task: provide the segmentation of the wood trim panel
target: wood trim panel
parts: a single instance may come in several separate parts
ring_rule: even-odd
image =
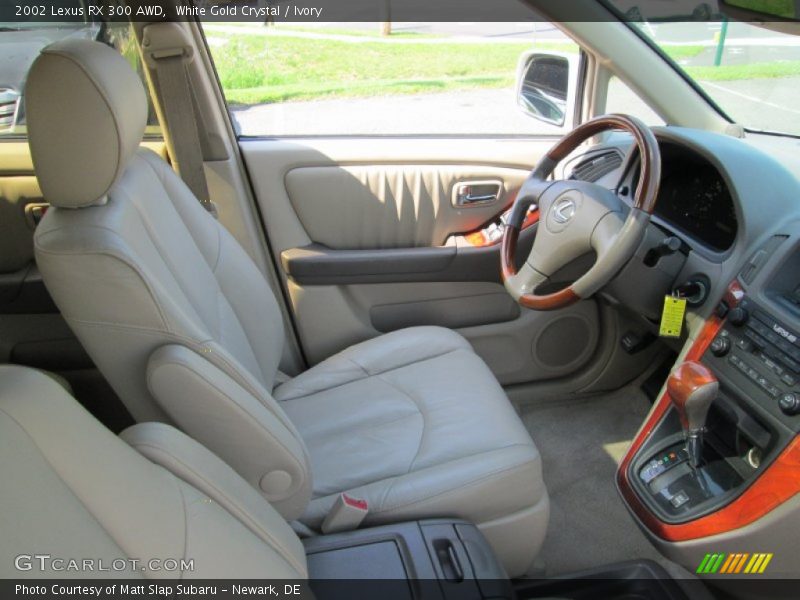
[[[617,484],[621,494],[632,511],[652,533],[664,540],[672,542],[686,541],[724,533],[749,525],[766,515],[783,503],[800,493],[800,437],[796,437],[769,467],[736,499],[716,512],[686,523],[678,524],[668,524],[659,519],[642,503],[628,479],[628,470],[634,458],[671,406],[671,400],[666,392],[659,400],[625,456],[617,472]],[[706,323],[686,357],[687,362],[699,360],[719,331],[724,321],[714,314]],[[743,290],[735,281],[729,288],[725,300],[731,308],[735,307],[743,297]]]
[[[696,361],[685,361],[677,368],[669,378],[667,388],[667,394],[673,403],[679,410],[681,422],[685,429],[689,427],[685,411],[685,403],[690,396],[701,388],[713,384],[718,386],[717,379],[709,369],[701,363]],[[716,389],[708,395],[716,393]]]
[[[479,248],[495,246],[502,242],[502,238],[492,240],[484,233],[485,229],[481,229],[461,236],[470,246]],[[540,214],[538,209],[532,211],[527,214],[521,229],[523,231],[539,222]]]
[[[571,285],[557,292],[545,295],[527,295],[520,297],[519,303],[526,308],[537,310],[553,310],[569,306],[577,302],[581,299],[573,290]]]

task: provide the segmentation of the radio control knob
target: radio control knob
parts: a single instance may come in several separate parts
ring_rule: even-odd
[[[740,327],[747,323],[750,317],[749,312],[745,309],[740,307],[736,307],[729,312],[727,317],[729,322],[735,326]]]
[[[779,401],[779,406],[784,413],[790,416],[800,414],[800,397],[794,393],[787,393],[782,395]]]
[[[719,357],[723,357],[728,354],[731,348],[731,343],[728,337],[719,337],[714,339],[710,346],[710,349],[713,355]]]

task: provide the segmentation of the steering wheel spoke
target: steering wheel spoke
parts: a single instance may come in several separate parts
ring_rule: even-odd
[[[515,227],[520,228],[524,221],[528,211],[534,205],[541,209],[542,207],[542,199],[548,189],[553,185],[553,181],[548,181],[537,176],[534,172],[524,181],[518,193],[509,215],[508,224]]]
[[[507,290],[517,302],[523,296],[534,293],[539,286],[548,281],[549,277],[536,269],[527,262],[525,262],[519,272],[504,281]]]
[[[591,240],[591,247],[596,253],[599,260],[603,260],[616,246],[620,232],[624,225],[625,221],[619,213],[612,212],[607,214],[600,220],[592,233]]]

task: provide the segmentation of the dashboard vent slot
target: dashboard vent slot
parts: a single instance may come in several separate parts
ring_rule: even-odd
[[[744,267],[739,274],[742,281],[747,284],[752,284],[761,268],[765,263],[774,253],[782,243],[789,237],[785,235],[778,235],[771,238],[761,249],[757,250]]]
[[[584,160],[575,166],[572,172],[571,178],[582,181],[590,182],[594,182],[617,169],[622,165],[623,159],[622,154],[616,150],[611,150],[600,154],[596,154]]]
[[[18,108],[19,108],[20,95],[12,89],[8,88],[0,88],[0,132],[11,130],[16,125]]]

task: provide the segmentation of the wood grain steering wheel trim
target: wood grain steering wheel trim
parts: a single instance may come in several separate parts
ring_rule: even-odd
[[[525,294],[518,299],[519,304],[528,308],[536,310],[552,310],[570,305],[581,299],[569,286],[555,293],[545,295]],[[501,260],[502,276],[505,281],[516,274],[515,263],[515,250],[520,231],[518,227],[507,225],[502,243]]]
[[[565,136],[548,152],[542,162],[550,163],[554,167],[587,139],[608,130],[615,129],[627,131],[633,136],[639,151],[641,159],[640,175],[634,198],[634,207],[651,215],[655,207],[661,177],[661,164],[658,158],[658,142],[650,129],[639,120],[625,115],[613,114],[595,118],[583,124]],[[564,307],[574,303],[581,299],[571,285],[555,293],[543,295],[533,294],[523,294],[517,301],[521,305],[534,310],[551,310]],[[501,252],[501,271],[504,282],[516,274],[516,245],[520,231],[519,223],[509,222],[504,233]],[[550,173],[540,174],[546,178]]]

